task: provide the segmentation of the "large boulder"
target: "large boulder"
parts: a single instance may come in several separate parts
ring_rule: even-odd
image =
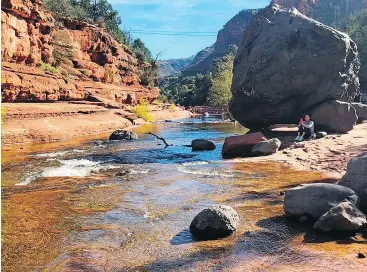
[[[196,139],[191,142],[192,151],[206,151],[215,150],[216,148],[215,144],[213,142],[203,139]]]
[[[134,140],[138,139],[138,135],[134,132],[130,132],[125,130],[116,130],[110,135],[109,140]]]
[[[314,107],[328,100],[354,101],[355,96],[359,94],[359,84],[358,75],[360,64],[356,45],[348,35],[322,24],[303,15],[294,8],[288,10],[275,5],[264,9],[254,16],[245,32],[234,62],[234,72],[231,90],[233,95],[229,105],[229,109],[235,119],[246,127],[255,128],[278,123],[298,123],[299,117]]]
[[[346,173],[338,184],[349,188],[356,192],[359,197],[360,203],[360,209],[365,212],[367,212],[367,153],[363,153],[351,159],[348,164]]]
[[[237,213],[232,207],[225,205],[215,205],[211,207],[206,209],[205,209],[198,214],[192,221],[190,226],[190,230],[197,238],[202,239],[212,239],[221,238],[227,236],[231,234],[237,229],[239,222],[239,218]]]
[[[255,156],[260,155],[258,156],[265,155],[270,155],[276,153],[279,149],[281,145],[281,141],[279,139],[275,138],[268,140],[258,143],[252,148],[252,152]]]
[[[352,130],[358,119],[355,108],[349,103],[335,100],[331,100],[324,103],[318,106],[311,111],[311,117],[315,123],[316,128],[322,128],[327,131],[339,133],[345,133]]]
[[[356,231],[362,227],[367,224],[367,220],[366,215],[361,212],[355,205],[347,201],[340,203],[334,207],[331,208],[328,212],[321,216],[317,222],[315,223],[313,227],[325,231]]]
[[[255,132],[257,133],[250,133],[238,136],[233,136],[225,138],[225,142],[222,149],[222,156],[225,158],[237,157],[248,156],[253,156],[252,152],[252,148],[257,144],[268,139],[260,132]]]
[[[287,216],[294,216],[298,217],[306,215],[316,218],[318,218],[327,212],[336,205],[346,200],[351,202],[353,204],[357,205],[358,201],[358,197],[354,191],[349,188],[342,186],[333,184],[321,183],[315,183],[313,184],[304,184],[291,189],[285,192],[284,203],[284,211]]]
[[[358,119],[358,121],[362,121],[367,120],[367,105],[362,103],[352,103],[352,106],[355,108]]]

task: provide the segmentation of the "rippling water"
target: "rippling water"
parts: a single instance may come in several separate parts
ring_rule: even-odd
[[[106,134],[97,139],[69,145],[44,145],[35,153],[35,146],[16,151],[3,151],[5,161],[2,166],[2,264],[5,271],[264,271],[365,271],[367,263],[355,258],[356,253],[366,247],[366,238],[340,240],[313,232],[312,228],[284,218],[282,211],[282,197],[279,192],[299,183],[325,180],[324,176],[318,173],[297,171],[276,163],[246,163],[231,160],[223,161],[221,157],[221,149],[225,136],[245,133],[245,129],[233,123],[203,123],[198,120],[183,120],[179,122],[147,125],[136,128],[140,140],[131,142],[108,142]],[[222,203],[232,205],[240,215],[241,223],[239,230],[230,237],[215,241],[197,241],[188,230],[191,220],[200,210],[216,203]],[[217,150],[206,152],[193,152],[187,146],[197,137],[212,140],[217,146]],[[145,132],[157,133],[175,146],[165,148],[160,141]]]

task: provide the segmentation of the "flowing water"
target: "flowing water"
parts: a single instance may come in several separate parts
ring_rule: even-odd
[[[358,251],[367,251],[366,237],[359,235],[355,238],[337,239],[313,231],[311,226],[292,221],[283,216],[281,191],[300,183],[327,181],[327,177],[315,172],[300,172],[281,164],[272,162],[252,163],[235,160],[221,160],[221,149],[225,136],[245,133],[245,129],[233,123],[204,123],[199,120],[185,120],[180,122],[145,125],[136,129],[140,140],[131,142],[108,142],[108,135],[102,135],[97,139],[86,141],[26,146],[22,149],[3,148],[2,155],[2,271],[367,271],[367,261],[355,258]],[[232,205],[242,219],[238,231],[230,237],[213,241],[197,241],[188,230],[191,220],[200,210],[217,203]],[[192,152],[188,145],[195,138],[209,139],[216,143],[217,150],[205,152]],[[165,148],[161,142],[145,132],[152,132],[164,137],[173,146]]]

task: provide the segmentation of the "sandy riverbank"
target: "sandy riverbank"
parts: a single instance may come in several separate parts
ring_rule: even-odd
[[[242,160],[247,161],[271,161],[284,162],[295,168],[303,170],[308,170],[325,172],[329,176],[338,179],[345,173],[348,162],[353,157],[363,152],[367,152],[367,122],[365,121],[364,123],[356,125],[353,130],[346,134],[331,134],[324,138],[315,140],[302,142],[304,147],[295,148],[292,144],[295,136],[289,136],[282,139],[288,147],[271,156],[254,158],[247,158]],[[296,135],[296,132],[292,133],[287,133]]]
[[[90,136],[113,131],[117,129],[128,129],[132,127],[131,117],[132,111],[120,109],[107,109],[101,106],[93,104],[77,104],[64,102],[66,103],[3,103],[2,107],[6,110],[2,122],[2,145],[8,145],[58,141],[62,141],[82,136]],[[169,119],[186,118],[191,116],[190,112],[178,109],[172,110],[159,105],[150,105],[149,109],[155,121]]]

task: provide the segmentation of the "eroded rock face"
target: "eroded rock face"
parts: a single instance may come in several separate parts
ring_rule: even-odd
[[[363,153],[351,159],[348,164],[346,173],[338,184],[349,188],[355,191],[359,197],[360,201],[360,207],[362,211],[367,212],[367,153]]]
[[[190,225],[190,230],[197,238],[202,239],[212,239],[221,238],[227,236],[231,234],[237,229],[239,222],[239,217],[236,211],[232,207],[225,205],[214,205],[214,206],[203,210],[194,218]]]
[[[335,100],[331,100],[324,103],[318,106],[311,111],[311,117],[315,123],[316,129],[319,128],[325,129],[326,131],[340,133],[345,133],[352,130],[358,119],[355,108],[349,103]]]
[[[363,226],[367,224],[367,220],[366,215],[361,212],[355,205],[349,202],[341,202],[319,218],[319,220],[315,223],[313,227],[327,232],[332,230],[337,231],[356,231],[363,227]]]
[[[352,189],[339,185],[323,183],[316,183],[312,184],[304,184],[291,189],[285,192],[284,203],[284,211],[287,216],[294,216],[298,217],[306,215],[316,218],[318,218],[327,212],[333,207],[343,201],[346,200],[357,206],[358,201],[358,197]]]
[[[234,73],[232,85],[232,91],[233,97],[228,108],[235,119],[245,126],[251,128],[262,127],[277,123],[297,123],[299,117],[314,107],[329,100],[353,101],[359,90],[358,72],[360,65],[356,44],[347,35],[306,17],[295,9],[288,10],[275,5],[261,10],[253,19],[245,32],[234,63]]]
[[[83,100],[88,98],[90,93],[118,103],[136,103],[142,97],[151,100],[159,96],[159,89],[149,90],[140,85],[139,73],[140,65],[127,47],[117,42],[103,29],[86,23],[64,19],[64,28],[54,26],[54,20],[51,14],[44,12],[40,2],[28,0],[23,1],[13,0],[3,0],[2,5],[2,22],[1,26],[2,42],[1,50],[2,64],[2,84],[2,102],[9,102],[71,100]]]

